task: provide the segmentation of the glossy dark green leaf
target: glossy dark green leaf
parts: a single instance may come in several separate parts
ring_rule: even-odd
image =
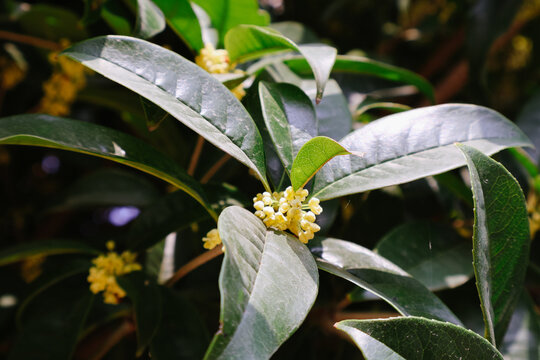
[[[351,153],[337,142],[330,138],[321,136],[318,136],[307,141],[298,152],[291,167],[291,183],[295,191],[301,188],[329,161],[333,158],[340,155],[347,155]]]
[[[407,182],[446,171],[461,166],[465,163],[460,151],[453,144],[457,142],[473,145],[486,154],[492,154],[505,148],[516,146],[530,146],[529,140],[516,126],[497,112],[480,106],[460,104],[448,104],[416,109],[388,116],[374,121],[351,133],[341,140],[340,144],[350,151],[363,153],[363,157],[353,156],[341,156],[331,160],[315,177],[312,194],[322,200]]]
[[[209,340],[209,335],[205,325],[200,315],[194,305],[183,296],[169,289],[163,287],[161,288],[163,303],[163,317],[160,325],[150,345],[151,359],[162,360],[176,359],[181,360],[202,359]]]
[[[223,44],[225,36],[230,29],[240,24],[250,24],[264,26],[270,24],[270,18],[267,12],[260,9],[257,0],[193,0],[193,2],[201,7],[208,15],[211,21],[213,27],[217,30],[219,37],[219,43]]]
[[[330,238],[314,242],[311,251],[318,257],[317,262],[319,268],[349,281],[376,295],[388,303],[403,315],[410,316],[418,316],[450,322],[461,325],[460,320],[433,294],[424,286],[395,264],[371,251],[359,245],[346,241]]]
[[[135,34],[142,38],[151,38],[164,30],[166,26],[164,15],[158,6],[151,0],[137,0],[137,19],[135,29]]]
[[[79,21],[79,17],[72,11],[62,7],[46,4],[34,4],[29,6],[27,11],[23,12],[19,18],[17,23],[24,29],[25,34],[56,41],[67,38],[76,41],[81,40],[88,37],[87,32]]]
[[[420,222],[416,221],[403,224],[394,229],[382,238],[376,246],[374,251],[400,267],[432,291],[460,286],[469,280],[473,274],[471,250],[472,244],[457,235],[453,229],[427,222]]]
[[[14,116],[0,119],[0,144],[25,145],[49,147],[82,153],[100,157],[120,163],[148,173],[168,182],[189,194],[207,208],[212,215],[212,210],[206,202],[200,185],[172,160],[140,140],[124,133],[111,129],[90,123],[44,115],[36,115],[32,114]]]
[[[65,240],[40,240],[38,241],[21,243],[8,248],[0,252],[0,266],[20,261],[28,257],[35,255],[44,255],[46,256],[60,254],[69,254],[73,253],[90,254],[97,254],[101,251],[82,242]]]
[[[318,288],[318,274],[315,262],[307,247],[291,235],[281,232],[271,231],[256,217],[248,211],[238,207],[229,207],[221,213],[218,223],[218,229],[226,250],[220,275],[221,307],[220,326],[206,354],[205,359],[268,359],[289,336],[300,326],[315,300]]]
[[[293,51],[300,52],[305,59],[313,74],[317,85],[317,93],[316,98],[317,104],[322,99],[322,95],[336,57],[337,49],[323,44],[298,45],[275,30],[271,28],[249,25],[240,25],[228,31],[225,41],[225,47],[229,53],[231,62],[243,62],[255,59],[265,55],[280,51]]]
[[[519,114],[516,120],[516,124],[520,127],[522,131],[528,135],[534,145],[534,148],[529,148],[526,150],[533,160],[536,165],[540,164],[540,92],[533,95],[527,102]]]
[[[147,206],[159,197],[159,193],[155,186],[142,177],[131,172],[119,169],[102,169],[84,176],[72,184],[64,191],[47,208],[48,211],[58,211],[71,210],[95,206],[111,206],[118,205]]]
[[[197,52],[204,47],[200,25],[197,17],[188,0],[153,0],[156,5],[162,10],[165,16],[167,23],[174,32],[183,39],[186,44],[193,50]]]
[[[133,26],[129,19],[130,19],[132,15],[128,9],[119,1],[106,1],[103,5],[101,12],[101,15],[103,19],[116,34],[121,35],[131,35]]]
[[[108,36],[91,39],[73,46],[63,53],[96,71],[128,88],[151,101],[215,145],[255,171],[260,179],[267,187],[262,139],[251,117],[232,93],[217,80],[201,68],[177,54],[154,44],[139,39],[117,36]]]
[[[333,73],[363,74],[376,76],[385,79],[415,86],[418,90],[434,102],[434,90],[430,83],[422,77],[408,70],[388,64],[380,62],[364,57],[345,55],[338,55],[332,70]],[[285,63],[294,71],[302,75],[309,75],[310,70],[308,65],[304,59],[297,56],[285,59]]]
[[[65,360],[71,359],[93,300],[95,296],[90,292],[87,286],[68,286],[64,284],[59,284],[48,289],[37,297],[29,305],[25,313],[22,331],[19,332],[7,358],[9,360],[48,360],[52,359]]]
[[[473,332],[453,324],[417,317],[405,317],[380,320],[346,320],[336,323],[335,327],[347,333],[350,337],[361,350],[366,360],[390,359],[395,360],[421,360],[425,359],[450,360],[456,359],[465,360],[492,360],[496,359],[503,360],[501,354],[487,341]]]
[[[259,82],[259,94],[263,118],[277,153],[286,171],[290,174],[294,159],[304,144],[313,137],[317,135],[317,122],[316,115],[310,100],[301,89],[291,84],[281,83],[275,84]]]
[[[127,295],[133,303],[133,307],[137,333],[137,347],[136,356],[139,357],[150,343],[155,335],[162,317],[162,303],[161,292],[156,283],[151,280],[141,271],[135,271],[118,279],[118,284],[126,291]]]
[[[501,346],[501,352],[504,356],[504,360],[535,360],[540,358],[540,317],[535,310],[534,303],[528,294],[524,291],[521,296],[520,300],[511,319],[508,329]]]
[[[529,257],[530,238],[528,217],[524,195],[517,181],[502,165],[491,159],[475,148],[458,143],[458,147],[465,156],[470,175],[475,204],[474,215],[473,250],[473,262],[476,281],[481,303],[485,326],[485,337],[495,345],[502,340],[517,302],[522,291]]]

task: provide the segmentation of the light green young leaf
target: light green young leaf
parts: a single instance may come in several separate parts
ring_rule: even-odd
[[[189,194],[205,207],[211,215],[215,216],[214,212],[206,201],[200,185],[172,160],[139,139],[118,131],[90,123],[44,115],[29,114],[9,117],[0,119],[0,144],[25,145],[48,147],[82,153],[108,159],[132,167],[150,174],[166,181]]]
[[[239,207],[228,207],[221,213],[218,223],[218,229],[226,250],[219,281],[221,296],[220,330],[216,333],[204,359],[268,359],[301,324],[315,301],[318,288],[318,271],[314,260],[307,247],[292,236],[285,233],[268,230],[262,222],[250,212]]]
[[[319,103],[322,98],[323,91],[335,61],[337,50],[334,48],[323,44],[297,45],[274,29],[251,25],[239,25],[228,32],[225,38],[225,47],[229,53],[231,62],[243,62],[255,59],[265,55],[281,51],[293,51],[300,52],[307,62],[314,76],[317,86],[316,102]]]
[[[349,151],[363,153],[363,157],[351,156],[341,156],[333,159],[315,175],[312,195],[324,200],[392,185],[400,184],[453,169],[465,164],[462,154],[453,144],[457,142],[473,145],[486,154],[492,154],[505,148],[517,146],[531,146],[530,141],[514,124],[495,111],[475,105],[457,104],[446,104],[412,110],[388,116],[374,121],[351,133],[341,140],[340,144]]]
[[[199,52],[204,46],[202,38],[201,27],[198,19],[191,5],[189,0],[153,0],[156,5],[162,10],[165,16],[167,23],[174,32],[183,39],[187,46],[195,52]]]
[[[346,155],[351,153],[337,142],[327,137],[319,136],[307,141],[298,152],[292,165],[291,172],[291,182],[294,190],[301,188],[329,161],[333,158],[339,155]]]
[[[336,323],[334,326],[348,334],[362,352],[366,360],[378,360],[382,359],[401,360],[424,360],[428,359],[447,360],[457,359],[464,360],[503,360],[502,355],[487,341],[475,333],[453,324],[417,317],[405,317],[380,320],[346,320]]]
[[[165,29],[166,24],[163,12],[160,9],[152,0],[137,0],[137,18],[134,32],[138,37],[145,38],[150,38],[161,32]]]
[[[229,154],[245,165],[253,169],[266,188],[268,188],[265,172],[265,164],[262,140],[253,120],[235,96],[215,78],[196,65],[175,53],[143,40],[120,36],[106,36],[87,40],[64,51],[64,54],[126,87],[153,102],[216,146]]]
[[[317,262],[319,268],[349,281],[381,298],[405,316],[417,316],[451,322],[455,324],[461,325],[460,320],[432,293],[428,289],[402,269],[388,260],[361,246],[350,242],[336,239],[327,238],[322,240],[316,239],[312,246],[311,251],[318,257]]]
[[[494,346],[501,341],[507,329],[510,319],[522,292],[529,256],[530,241],[528,217],[524,195],[517,181],[503,166],[473,147],[460,144],[456,145],[467,160],[475,203],[474,216],[473,249],[473,264],[484,320],[486,337]]]

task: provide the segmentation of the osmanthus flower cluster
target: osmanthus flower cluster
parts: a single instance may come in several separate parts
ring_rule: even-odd
[[[227,50],[223,49],[215,49],[211,43],[206,43],[204,48],[200,50],[200,54],[195,59],[196,64],[198,65],[208,72],[214,74],[239,73],[243,73],[243,71],[234,69],[235,65],[231,65]],[[246,94],[242,84],[230,90],[235,95],[237,99],[241,100]]]
[[[87,279],[90,284],[90,290],[95,294],[103,291],[104,302],[108,304],[118,304],[119,300],[127,295],[117,282],[116,277],[140,270],[142,269],[141,265],[136,262],[136,254],[129,251],[125,251],[120,254],[113,251],[115,246],[114,242],[110,241],[106,244],[109,251],[106,255],[104,254],[100,255],[92,260],[94,266],[90,268]]]
[[[315,223],[316,218],[322,211],[319,199],[312,197],[305,205],[305,200],[309,194],[308,190],[302,188],[296,191],[290,186],[283,192],[275,192],[271,194],[267,192],[260,194],[253,198],[255,211],[255,215],[261,219],[267,227],[283,231],[288,230],[297,236],[302,243],[306,243],[314,237],[314,233],[320,230],[320,226]]]

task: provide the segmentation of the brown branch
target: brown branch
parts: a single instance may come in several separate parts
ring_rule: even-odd
[[[194,176],[193,175],[197,166],[200,155],[202,151],[203,146],[205,142],[205,139],[201,136],[199,134],[196,145],[191,158],[189,166],[187,171],[190,176]]]
[[[201,181],[200,179],[201,184],[206,184],[221,168],[231,157],[229,154],[224,154],[221,159],[216,162],[207,172],[202,178]]]
[[[29,45],[46,49],[54,51],[58,51],[62,50],[62,46],[60,44],[47,40],[38,38],[31,36],[0,30],[0,39],[12,41]]]
[[[88,339],[82,347],[78,349],[75,355],[75,359],[97,360],[101,359],[116,345],[125,337],[135,332],[136,328],[133,322],[130,318],[126,318],[113,329],[103,331],[98,334],[99,336],[93,339]]]
[[[164,285],[170,287],[175,283],[182,278],[200,266],[215,258],[223,253],[222,249],[222,245],[218,245],[218,246],[211,250],[207,251],[196,257],[181,267]]]

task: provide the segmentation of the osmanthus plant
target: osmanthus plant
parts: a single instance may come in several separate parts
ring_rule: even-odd
[[[228,205],[236,200],[224,186],[212,191],[152,145],[129,134],[92,123],[46,115],[25,114],[0,119],[0,144],[37,146],[67,150],[108,159],[162,179],[178,189],[165,200],[183,211],[174,222],[168,214],[154,214],[151,206],[133,223],[125,236],[114,240],[125,245],[124,253],[115,253],[115,242],[107,243],[108,253],[83,242],[60,240],[40,241],[9,249],[0,254],[0,265],[10,264],[32,255],[87,254],[86,261],[75,261],[55,277],[48,280],[17,310],[21,328],[10,354],[10,359],[39,359],[44,351],[54,359],[69,359],[80,339],[85,340],[98,325],[87,320],[98,316],[103,302],[119,306],[122,310],[109,313],[109,320],[133,316],[137,335],[137,355],[160,359],[269,359],[304,322],[319,294],[319,269],[346,280],[363,290],[387,303],[401,316],[383,319],[343,320],[334,325],[350,337],[367,359],[501,359],[503,340],[523,291],[529,251],[529,227],[525,200],[519,185],[507,170],[488,156],[506,148],[531,146],[529,139],[510,121],[491,109],[475,105],[445,104],[397,112],[353,130],[348,104],[331,73],[364,73],[416,86],[424,95],[432,96],[431,87],[421,78],[405,70],[360,57],[336,55],[336,49],[322,44],[299,45],[271,28],[252,25],[232,26],[222,39],[228,58],[209,46],[205,48],[209,58],[197,60],[204,68],[169,50],[145,40],[126,36],[103,36],[80,42],[65,50],[62,54],[140,95],[153,114],[163,111],[245,166],[260,182],[260,193],[244,194],[254,201],[245,207]],[[432,292],[446,285],[432,286],[420,278],[427,272],[406,268],[406,261],[393,260],[392,252],[404,245],[396,237],[382,241],[377,252],[350,241],[324,236],[336,212],[331,200],[447,172],[464,165],[468,166],[474,199],[474,230],[470,248],[441,251],[440,263],[472,249],[472,259],[485,331],[483,337],[473,332]],[[170,287],[190,270],[223,253],[219,283],[221,297],[219,322],[215,319],[215,336],[208,343],[189,310]],[[209,250],[163,283],[141,261],[168,233],[210,217],[218,226],[206,238]],[[70,281],[70,275],[89,271],[90,290],[74,292],[70,299],[63,299],[60,333],[43,333],[44,323],[36,314],[34,299],[54,284]],[[243,103],[228,89],[237,89],[242,84],[248,89]],[[428,276],[433,283],[445,275],[442,271]],[[149,227],[157,228],[158,236],[144,236]],[[124,325],[115,335],[129,332],[129,325]],[[40,341],[35,341],[37,330],[41,330]],[[325,214],[326,223],[317,220]]]

